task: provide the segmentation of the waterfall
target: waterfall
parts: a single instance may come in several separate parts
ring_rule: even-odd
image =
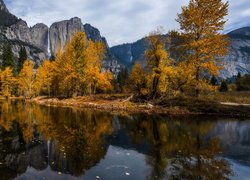
[[[50,37],[49,28],[48,30],[48,47],[47,45],[48,49],[47,50],[48,54],[48,58],[51,58],[51,48],[50,41]]]
[[[47,148],[48,162],[48,166],[50,162],[50,143],[51,145],[50,141],[51,143],[50,138],[47,142]]]

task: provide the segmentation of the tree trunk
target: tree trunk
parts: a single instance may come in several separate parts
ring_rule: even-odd
[[[152,94],[152,98],[155,99],[157,94],[157,92],[159,81],[159,77],[157,77],[155,76],[153,80]]]
[[[200,75],[199,77],[200,72],[199,68],[197,68],[196,73],[196,92],[195,93],[196,97],[199,97],[200,93],[199,85],[198,81],[199,83]]]

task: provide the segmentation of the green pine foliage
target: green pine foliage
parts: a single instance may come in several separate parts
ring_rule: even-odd
[[[117,77],[117,82],[119,87],[119,91],[122,92],[124,92],[125,88],[126,84],[127,86],[127,81],[129,77],[129,73],[127,68],[122,68]]]
[[[250,74],[247,74],[243,76],[239,75],[237,77],[236,81],[237,91],[249,91],[250,89]]]
[[[221,83],[220,90],[219,88],[220,92],[227,92],[228,91],[228,87],[226,81],[223,80]]]
[[[27,58],[27,53],[25,47],[22,46],[20,49],[19,53],[19,57],[17,67],[17,72],[19,73],[23,67],[23,65],[25,61],[26,59],[27,61],[28,56]]]
[[[213,75],[210,81],[210,83],[212,86],[216,86],[218,83],[218,82],[217,78],[214,76]]]
[[[11,45],[8,43],[6,44],[5,44],[3,48],[2,59],[2,69],[7,68],[5,67],[10,67],[14,68],[14,58]]]

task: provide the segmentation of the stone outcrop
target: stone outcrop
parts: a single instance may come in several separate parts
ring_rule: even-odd
[[[75,32],[79,31],[83,31],[84,29],[82,24],[81,19],[77,18],[72,18],[72,19],[54,23],[51,25],[50,29],[49,29],[51,54],[55,54],[58,48],[63,48]]]
[[[229,78],[230,77],[235,76],[239,73],[243,74],[242,75],[250,73],[250,27],[244,27],[246,28],[241,28],[236,30],[229,33],[228,34],[230,41],[231,44],[229,50],[229,54],[224,58],[222,60],[225,65],[225,69],[221,71],[221,77],[225,78]]]
[[[18,57],[18,54],[21,46],[25,47],[29,58],[33,60],[37,66],[41,63],[42,60],[47,58],[48,38],[48,28],[46,25],[42,24],[38,24],[30,28],[28,26],[26,22],[22,20],[20,20],[15,24],[14,24],[9,27],[0,27],[0,33],[2,36],[3,41],[1,42],[0,40],[0,45],[2,45],[6,42],[8,42],[12,44],[12,49],[15,56]]]
[[[106,46],[108,49],[108,45],[105,38],[101,36],[101,35],[98,29],[94,27],[89,24],[83,24],[80,18],[76,17],[74,17],[69,20],[65,20],[60,22],[53,23],[50,28],[49,31],[50,40],[51,54],[55,54],[58,48],[63,48],[70,39],[75,32],[81,31],[86,33],[87,38],[95,42],[103,42]]]

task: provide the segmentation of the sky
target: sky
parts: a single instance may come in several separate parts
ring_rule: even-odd
[[[133,42],[145,36],[150,32],[154,30],[158,27],[163,27],[166,32],[173,29],[178,30],[178,23],[175,21],[177,14],[181,12],[181,6],[188,5],[188,0],[4,0],[10,12],[26,21],[30,27],[38,23],[44,23],[49,26],[54,22],[69,19],[76,16],[82,19],[83,24],[88,23],[100,30],[102,36],[106,38],[110,46],[131,42]],[[229,0],[230,7],[229,12],[228,21],[225,28],[225,32],[227,32],[242,27],[250,25],[250,0]]]

